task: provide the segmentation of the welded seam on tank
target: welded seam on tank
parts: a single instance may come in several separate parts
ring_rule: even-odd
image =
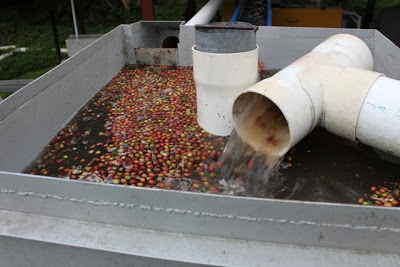
[[[125,208],[136,209],[146,211],[151,211],[180,214],[186,214],[194,216],[202,216],[214,218],[237,220],[251,222],[262,222],[293,225],[303,225],[319,227],[338,228],[376,232],[385,232],[400,233],[400,228],[384,227],[362,225],[340,224],[325,222],[318,222],[302,220],[291,220],[283,218],[262,218],[246,216],[242,216],[234,214],[221,214],[210,212],[186,210],[188,209],[170,208],[154,207],[149,205],[145,205],[132,203],[109,202],[101,200],[91,200],[76,198],[65,197],[52,194],[43,194],[32,192],[22,192],[1,188],[0,193],[16,195],[22,197],[46,198],[50,199],[88,204],[96,206],[104,206]]]

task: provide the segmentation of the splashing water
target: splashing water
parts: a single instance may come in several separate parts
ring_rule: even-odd
[[[256,151],[247,144],[243,142],[235,130],[232,133],[225,149],[217,164],[222,179],[220,182],[224,189],[222,193],[230,195],[236,195],[256,197],[264,197],[273,198],[287,189],[284,185],[286,179],[278,171],[279,166],[282,159],[275,159],[272,161],[268,159],[268,155]]]
[[[272,102],[265,98],[255,94],[247,94],[242,97],[243,103],[238,114],[241,119],[236,123],[237,131],[233,130],[225,149],[217,165],[220,171],[222,185],[225,189],[223,193],[233,195],[241,195],[255,197],[264,197],[273,198],[284,195],[288,196],[292,195],[297,186],[295,186],[290,189],[286,186],[286,179],[278,170],[282,161],[283,157],[278,156],[286,147],[289,141],[289,131],[287,122],[284,116],[277,106]]]
[[[349,202],[357,197],[357,192],[350,187],[337,181],[326,180],[313,177],[291,177],[295,179],[287,179],[284,174],[278,171],[287,168],[287,163],[283,162],[283,157],[278,156],[286,149],[290,136],[287,122],[280,110],[271,102],[263,98],[251,96],[247,98],[249,104],[241,112],[242,119],[237,124],[237,129],[232,132],[224,151],[216,165],[221,178],[222,194],[253,197],[292,199],[298,198],[319,201],[331,201],[337,199]]]

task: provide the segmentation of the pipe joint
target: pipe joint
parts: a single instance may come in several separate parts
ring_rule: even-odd
[[[372,85],[378,77],[383,76],[383,74],[367,70],[356,68],[345,68],[333,65],[325,65],[320,68],[320,73],[324,102],[323,117],[324,127],[330,132],[342,137],[353,141],[357,141],[356,134],[357,123],[363,103]]]
[[[256,150],[263,152],[271,156],[281,157],[318,125],[324,126],[327,130],[344,138],[365,143],[400,157],[400,101],[400,82],[386,78],[383,74],[371,71],[373,64],[372,54],[366,45],[357,37],[345,34],[340,34],[331,37],[319,45],[308,54],[293,63],[270,78],[262,81],[245,90],[235,101],[233,107],[233,121],[238,134],[242,139]],[[384,97],[379,96],[379,101],[374,100],[370,95],[384,94],[387,90],[388,96]],[[375,125],[369,122],[370,118],[375,118]],[[371,139],[372,134],[377,140]],[[391,84],[391,89],[387,88]]]

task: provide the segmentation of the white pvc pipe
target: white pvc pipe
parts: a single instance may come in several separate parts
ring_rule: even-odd
[[[365,144],[389,153],[394,155],[400,158],[400,81],[384,77],[379,77],[371,87],[361,109],[357,127],[357,137],[359,141]]]
[[[234,102],[233,111],[234,124],[239,136],[256,150],[278,157],[282,156],[303,138],[319,124],[331,132],[354,141],[359,140],[364,143],[394,154],[400,156],[400,137],[399,133],[400,109],[400,87],[399,82],[384,77],[379,73],[369,71],[373,65],[372,55],[367,46],[359,39],[353,36],[341,34],[333,36],[318,46],[309,53],[270,78],[262,81],[245,90]],[[388,112],[371,115],[372,110],[381,107],[392,110]],[[375,102],[377,94],[387,94],[379,104]],[[381,91],[382,86],[387,89]],[[394,130],[388,132],[389,127]],[[385,123],[376,123],[383,120]],[[267,124],[266,117],[270,120]],[[374,122],[370,117],[376,119]],[[382,137],[386,134],[387,138]]]
[[[197,12],[185,25],[207,24],[210,22],[215,15],[219,9],[219,8],[223,2],[223,0],[209,0],[199,12]]]
[[[245,90],[241,96],[235,101],[233,109],[233,116],[235,127],[240,137],[255,149],[271,155],[282,156],[320,123],[324,108],[324,94],[321,83],[320,68],[332,65],[348,67],[360,67],[371,70],[373,63],[372,54],[366,45],[359,38],[345,34],[340,34],[331,37],[319,45],[309,53],[282,70],[272,77],[264,80]],[[265,112],[264,106],[276,107],[280,110],[288,123],[276,132],[264,131],[263,124],[253,123],[258,118],[262,117]],[[266,141],[273,134],[275,148],[267,146]],[[281,140],[275,140],[275,136],[282,136]]]
[[[0,46],[0,50],[15,49],[16,47],[16,45],[9,45],[5,46]]]
[[[236,98],[243,90],[256,83],[258,78],[258,47],[252,51],[237,53],[225,53],[221,54],[202,52],[196,50],[194,45],[192,49],[193,55],[193,64],[194,78],[196,83],[197,105],[197,119],[200,126],[208,132],[215,135],[226,136],[230,134],[233,129],[232,110],[233,103]]]
[[[29,49],[25,47],[19,47],[14,49],[9,52],[2,55],[0,55],[0,61],[1,61],[13,55],[14,53],[19,52],[25,52]],[[11,48],[16,46],[10,46]]]

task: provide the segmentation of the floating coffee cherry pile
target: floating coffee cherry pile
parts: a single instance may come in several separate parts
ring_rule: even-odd
[[[151,187],[216,193],[219,189],[218,177],[212,164],[221,155],[227,139],[210,135],[197,125],[196,108],[196,92],[191,68],[147,66],[145,67],[130,67],[121,71],[82,108],[77,115],[47,146],[42,156],[28,172],[30,173],[77,180],[128,185],[142,187]]]
[[[380,206],[393,207],[399,207],[400,205],[400,183],[396,182],[384,182],[386,183],[382,186],[373,186],[370,188],[371,192],[367,199],[361,198],[358,199],[358,203],[365,205],[372,205],[372,204]]]
[[[286,197],[291,191],[285,188],[285,177],[279,174],[274,167],[269,169],[269,181],[265,184],[265,156],[256,154],[244,144],[242,150],[238,144],[226,149],[227,155],[222,155],[227,139],[210,135],[197,125],[196,110],[196,92],[191,68],[180,68],[146,66],[148,67],[129,67],[121,71],[83,107],[69,124],[59,131],[57,135],[46,147],[41,156],[27,172],[34,174],[84,181],[119,184],[127,186],[148,187],[204,192],[259,196],[260,197]],[[399,206],[400,188],[399,183],[387,183],[382,186],[371,187],[371,193],[358,200],[362,205]],[[277,168],[283,170],[292,167],[293,148]],[[260,76],[265,79],[277,71],[262,70]]]

